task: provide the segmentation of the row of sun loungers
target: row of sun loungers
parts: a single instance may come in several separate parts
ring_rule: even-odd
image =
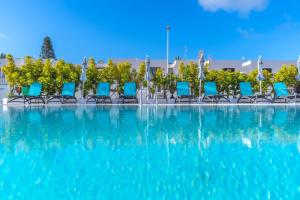
[[[266,101],[271,103],[275,103],[283,100],[284,103],[288,103],[292,99],[296,100],[300,95],[295,94],[291,95],[285,83],[281,82],[274,83],[274,98],[270,95],[264,94],[255,94],[252,87],[250,82],[241,82],[239,85],[240,90],[240,94],[236,102],[239,103],[245,102],[248,103],[255,103],[259,101],[257,100]],[[201,102],[213,102],[217,103],[222,100],[223,101],[230,103],[231,101],[227,95],[222,94],[218,92],[216,82],[204,82],[204,92]],[[193,101],[197,101],[197,98],[191,94],[190,88],[188,82],[177,82],[177,98],[175,99],[175,103],[180,102],[178,103],[185,102],[192,103]]]
[[[58,102],[62,104],[67,103],[78,103],[75,94],[76,88],[75,83],[65,83],[63,86],[62,91],[60,95],[42,95],[42,84],[35,81],[29,88],[25,87],[22,88],[22,95],[11,96],[8,101],[8,103],[14,102],[31,103],[44,103]],[[241,82],[239,86],[240,86],[240,95],[238,99],[237,98],[237,103],[241,103],[242,101],[246,101],[248,103],[256,103],[258,99],[262,99],[271,102],[275,102],[278,100],[283,100],[287,103],[292,99],[297,100],[297,94],[290,95],[287,86],[282,82],[274,83],[274,98],[270,97],[272,96],[254,94],[252,87],[250,82]],[[103,82],[98,84],[96,94],[87,96],[86,103],[102,103],[100,104],[108,103],[112,104],[112,100],[110,94],[110,83]],[[222,100],[229,103],[231,102],[227,95],[224,95],[218,92],[216,82],[204,82],[204,94],[202,100],[204,102],[208,102],[217,103]],[[187,103],[197,102],[197,98],[191,93],[189,83],[187,82],[177,82],[177,98],[175,99],[175,103],[189,102]],[[121,94],[118,100],[118,103],[138,103],[137,94],[137,88],[135,82],[129,82],[124,84],[124,91],[122,95]]]
[[[75,94],[76,88],[75,83],[64,83],[61,94],[59,95],[42,95],[42,84],[37,82],[34,83],[29,86],[29,90],[26,86],[22,88],[22,94],[20,95],[11,96],[8,100],[8,103],[16,102],[29,103],[27,104],[36,103],[43,103],[43,104],[47,103],[58,102],[63,104],[66,103],[77,103],[77,98],[76,100]],[[86,103],[112,103],[110,95],[110,83],[99,83],[97,89],[96,95],[88,95],[87,98]],[[138,103],[138,98],[137,100],[136,93],[137,89],[136,87],[136,83],[130,83],[125,83],[123,95],[120,96],[118,103]]]

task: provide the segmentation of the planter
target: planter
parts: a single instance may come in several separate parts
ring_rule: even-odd
[[[3,98],[2,103],[3,101],[3,105],[7,105],[8,103],[8,98]]]

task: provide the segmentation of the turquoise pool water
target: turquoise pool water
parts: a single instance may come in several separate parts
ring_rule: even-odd
[[[150,199],[300,199],[300,107],[294,106],[189,106],[144,107],[130,106],[98,107],[94,106],[78,107],[0,107],[0,199]]]

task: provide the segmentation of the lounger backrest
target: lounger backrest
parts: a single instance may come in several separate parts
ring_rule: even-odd
[[[218,95],[216,83],[214,82],[205,82],[204,85],[204,92],[206,96],[213,95]]]
[[[177,87],[177,96],[186,96],[190,95],[190,91],[189,84],[188,82],[177,82],[176,89]]]
[[[22,91],[21,89],[22,95],[26,96],[27,94],[28,96],[29,91],[29,87],[27,86],[22,86]]]
[[[74,96],[75,94],[75,84],[74,82],[70,82],[68,83],[64,83],[63,86],[62,92],[62,96]]]
[[[136,96],[136,83],[134,82],[128,82],[124,84],[124,96]]]
[[[274,87],[275,95],[278,97],[285,97],[289,95],[289,93],[285,83],[283,82],[276,82],[275,84],[274,82]]]
[[[252,87],[250,82],[240,82],[240,94],[243,96],[253,96],[253,92]]]
[[[110,96],[110,83],[106,82],[100,82],[98,85],[96,95],[99,96]]]
[[[41,95],[42,89],[42,85],[43,84],[36,82],[31,84],[29,89],[28,96],[37,96]]]

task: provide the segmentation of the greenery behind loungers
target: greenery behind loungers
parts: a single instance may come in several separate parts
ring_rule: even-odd
[[[28,86],[34,82],[41,82],[43,85],[43,91],[48,94],[53,94],[57,91],[61,91],[64,82],[75,82],[78,86],[81,70],[81,66],[68,63],[67,64],[64,60],[60,60],[54,63],[47,59],[43,62],[41,59],[35,60],[30,57],[25,57],[24,64],[18,68],[15,64],[12,56],[7,54],[7,65],[3,67],[3,71],[6,77],[6,79],[11,89],[12,94],[16,89],[16,92],[20,92],[20,86]]]
[[[17,67],[12,56],[7,54],[7,65],[3,67],[3,71],[10,86],[12,94],[14,91],[20,92],[20,86],[27,86],[36,81],[43,83],[43,91],[48,94],[53,94],[60,91],[64,82],[75,82],[78,87],[80,83],[81,66],[65,62],[64,60],[59,60],[55,62],[48,60],[35,60],[30,57],[25,57],[25,62],[21,67]],[[139,89],[142,86],[147,87],[147,82],[145,79],[146,68],[145,63],[142,62],[137,70],[133,69],[129,62],[114,63],[110,60],[105,68],[98,68],[94,59],[90,58],[88,62],[87,75],[87,80],[84,86],[84,94],[91,92],[95,93],[98,82],[103,82],[116,83],[117,86],[116,91],[120,95],[123,91],[123,86],[125,82],[136,82]],[[162,69],[158,68],[149,85],[151,93],[154,94],[156,87],[164,92],[165,96],[168,90],[172,95],[176,90],[176,81],[186,81],[190,83],[191,91],[194,95],[199,96],[199,89],[198,68],[197,64],[192,62],[185,64],[181,62],[178,68],[178,75],[173,74],[165,75]],[[235,95],[239,93],[239,83],[247,81],[251,83],[255,91],[259,91],[259,83],[256,79],[258,73],[256,69],[247,74],[239,72],[235,72],[220,70],[210,70],[209,65],[205,65],[205,81],[216,81],[219,92],[230,95]],[[297,67],[284,65],[277,73],[273,74],[266,70],[262,70],[265,78],[263,82],[263,91],[264,93],[271,87],[274,82],[285,82],[290,89],[295,89],[299,86],[299,82],[295,78],[297,74]]]

